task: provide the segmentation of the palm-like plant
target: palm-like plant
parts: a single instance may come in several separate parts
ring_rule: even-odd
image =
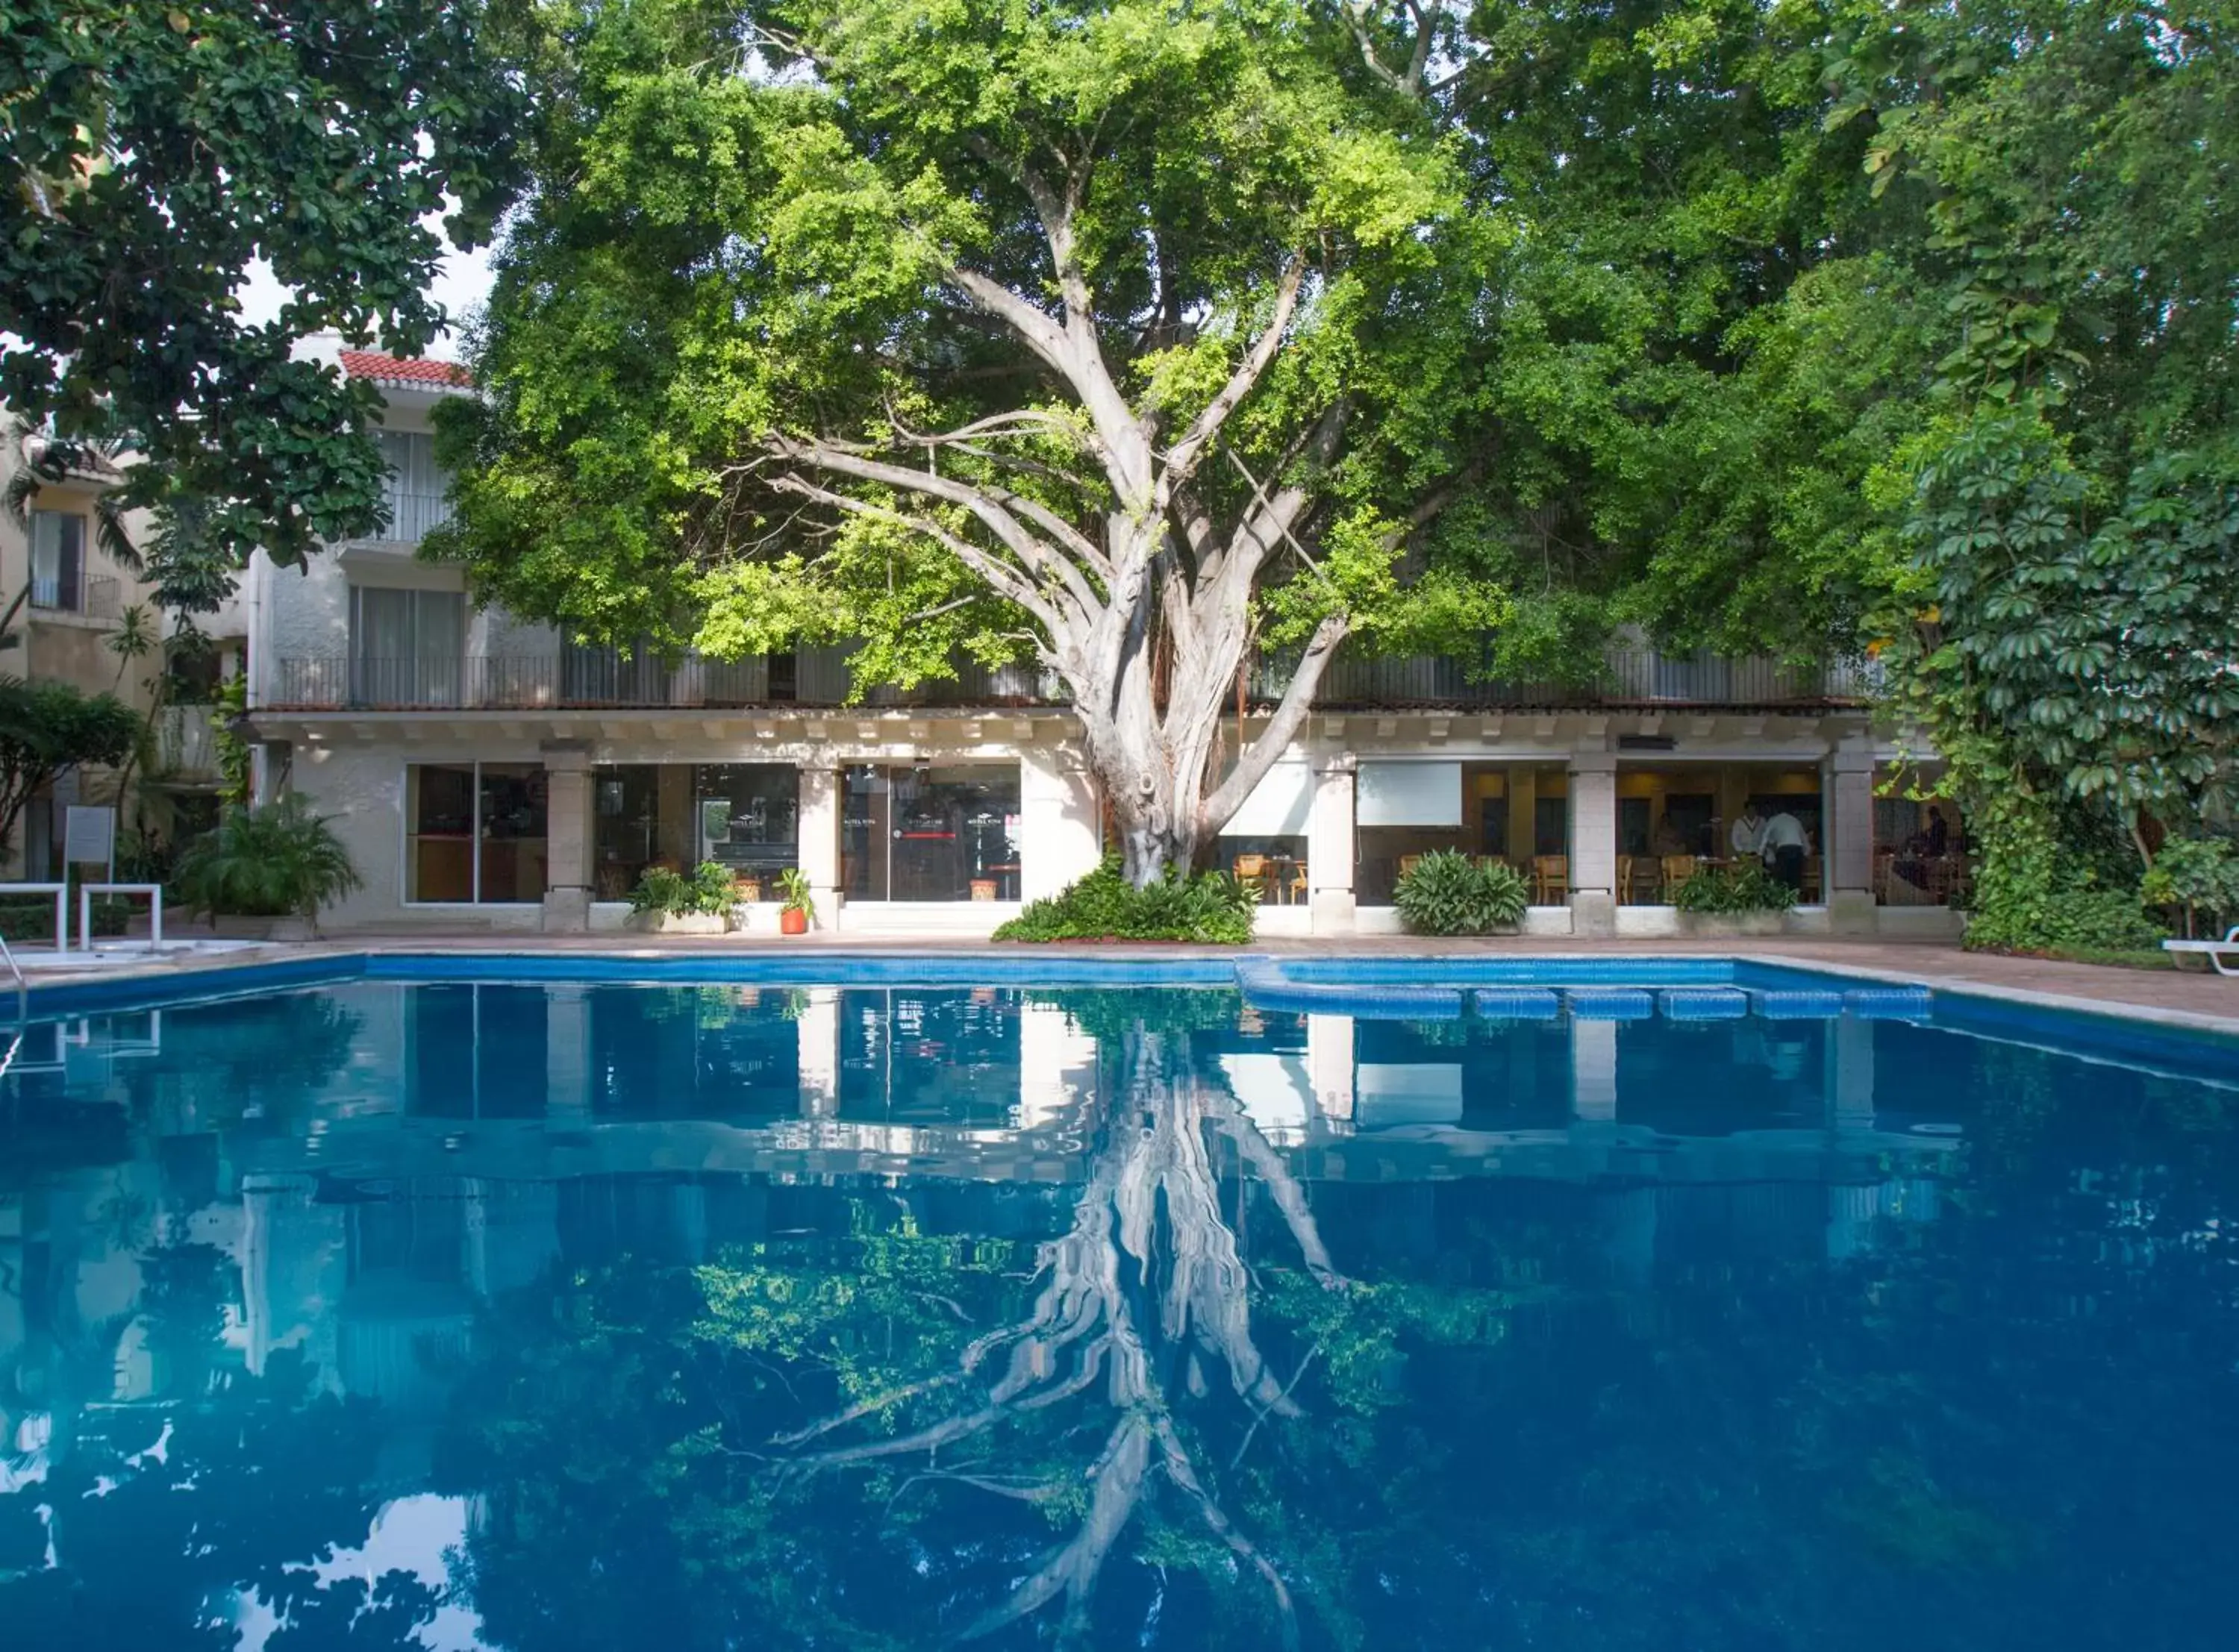
[[[220,912],[252,916],[302,916],[316,933],[318,910],[363,886],[346,850],[324,818],[313,813],[301,797],[291,795],[257,809],[229,809],[215,829],[191,843],[182,854],[176,875],[176,894],[188,911],[215,916]]]

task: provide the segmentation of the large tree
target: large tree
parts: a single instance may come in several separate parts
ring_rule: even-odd
[[[1505,586],[1414,536],[1485,473],[1496,422],[1478,395],[1513,224],[1472,202],[1411,35],[1294,0],[1113,0],[1057,4],[709,3],[630,0],[561,18],[532,201],[508,238],[479,364],[489,401],[463,409],[461,548],[490,594],[588,634],[735,654],[822,638],[854,640],[859,677],[909,680],[947,670],[953,655],[1035,660],[1064,682],[1139,881],[1193,859],[1299,731],[1329,658],[1349,635],[1392,642],[1472,637],[1506,610]],[[1270,713],[1239,752],[1224,728],[1262,644],[1286,667]]]
[[[375,399],[325,365],[290,359],[295,342],[322,328],[409,355],[426,348],[445,322],[426,293],[443,244],[421,221],[448,207],[448,232],[463,248],[485,236],[507,191],[523,90],[496,50],[505,0],[11,0],[0,22],[0,401],[70,443],[124,437],[155,462],[130,473],[123,504],[198,501],[209,534],[237,555],[261,543],[285,563],[329,539],[380,526],[382,464],[365,429]],[[236,294],[259,258],[290,294],[276,319],[245,321]]]

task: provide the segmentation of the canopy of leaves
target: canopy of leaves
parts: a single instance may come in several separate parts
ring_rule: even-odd
[[[130,754],[143,726],[138,717],[127,704],[110,693],[88,694],[74,686],[58,681],[31,683],[0,676],[0,856],[7,852],[17,824],[30,799],[67,772],[82,766],[107,766],[120,764]]]
[[[328,367],[289,359],[294,342],[321,328],[416,355],[444,322],[425,294],[443,245],[420,221],[440,209],[457,245],[484,238],[510,184],[513,147],[528,104],[495,47],[507,30],[507,0],[308,0],[282,7],[249,0],[12,0],[0,30],[0,160],[6,195],[0,244],[0,401],[70,439],[123,435],[155,462],[133,473],[134,504],[183,494],[203,501],[209,532],[239,553],[261,543],[288,562],[322,539],[372,531],[381,521],[382,463],[364,429],[374,399]],[[258,260],[292,293],[276,320],[247,323],[233,295]]]

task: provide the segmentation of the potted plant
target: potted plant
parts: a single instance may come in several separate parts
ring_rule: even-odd
[[[1434,851],[1423,854],[1399,878],[1392,899],[1409,932],[1445,936],[1482,935],[1515,929],[1523,920],[1528,894],[1522,875],[1501,861],[1475,861],[1458,851]]]
[[[1704,937],[1734,937],[1781,933],[1784,914],[1797,903],[1797,893],[1753,861],[1744,861],[1733,867],[1704,867],[1677,886],[1671,896],[1671,903],[1683,914],[1680,922],[1684,932]]]
[[[785,869],[779,876],[778,883],[782,902],[780,915],[781,932],[788,936],[806,933],[814,916],[814,905],[809,883],[804,872],[798,867]]]
[[[632,926],[663,933],[721,934],[730,927],[730,911],[736,899],[731,870],[717,861],[703,862],[690,877],[663,866],[648,867],[631,895]]]
[[[188,912],[209,915],[214,928],[220,912],[300,922],[304,938],[316,938],[318,911],[363,886],[345,848],[323,817],[313,813],[301,797],[291,794],[259,809],[229,808],[214,829],[192,841],[180,855],[174,876],[175,896]],[[295,939],[276,926],[272,939]]]

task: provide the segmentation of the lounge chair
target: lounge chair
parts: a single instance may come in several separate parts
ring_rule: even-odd
[[[2164,950],[2172,953],[2204,956],[2217,973],[2229,977],[2239,976],[2239,926],[2234,926],[2222,939],[2168,939],[2162,944]]]

